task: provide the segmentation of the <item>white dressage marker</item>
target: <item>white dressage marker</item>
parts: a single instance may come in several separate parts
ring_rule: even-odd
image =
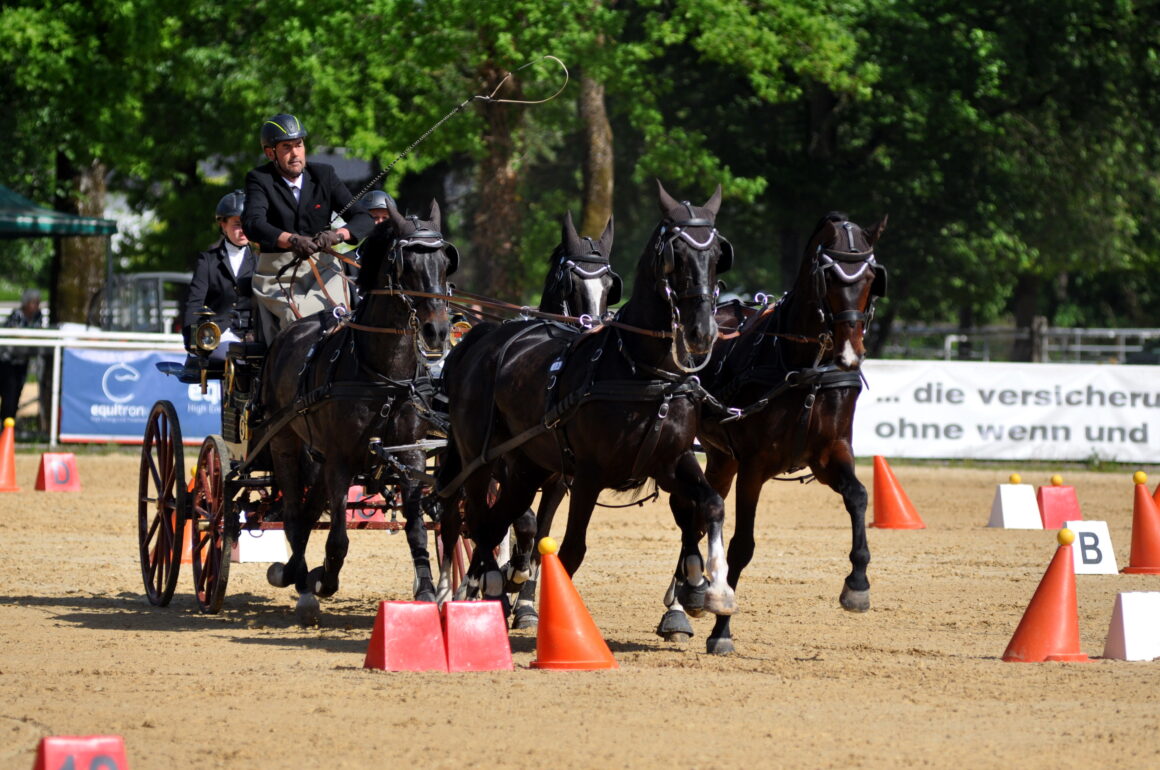
[[[1009,529],[1043,529],[1042,518],[1033,485],[1018,483],[997,484],[988,526]]]
[[[1148,661],[1160,658],[1160,592],[1121,592],[1117,596],[1103,654],[1103,658],[1133,661]]]
[[[1106,521],[1065,521],[1065,526],[1077,535],[1072,549],[1075,574],[1119,574],[1114,551]]]

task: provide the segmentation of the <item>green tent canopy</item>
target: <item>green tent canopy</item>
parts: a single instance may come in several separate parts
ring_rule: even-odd
[[[117,231],[116,220],[73,215],[41,207],[4,186],[0,184],[0,238],[10,238],[52,236],[88,236],[111,235]]]

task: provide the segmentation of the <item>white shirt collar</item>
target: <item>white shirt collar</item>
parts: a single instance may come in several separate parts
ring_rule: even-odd
[[[303,176],[299,175],[296,179],[292,181],[285,178],[286,177],[281,177],[284,182],[289,186],[295,198],[299,200],[302,189]]]

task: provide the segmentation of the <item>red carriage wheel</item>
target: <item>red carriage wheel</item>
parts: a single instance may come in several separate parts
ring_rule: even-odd
[[[147,420],[143,441],[140,468],[138,505],[139,551],[144,585],[149,603],[158,606],[167,606],[172,598],[180,568],[188,501],[184,473],[183,443],[178,418],[171,402],[163,400],[155,403]]]
[[[452,558],[451,589],[453,593],[457,591],[464,578],[470,563],[473,551],[471,541],[461,534],[457,539],[453,551]],[[435,542],[438,562],[442,565],[444,549],[440,529],[437,525],[435,531]]]
[[[231,554],[240,524],[224,484],[229,466],[230,452],[223,439],[215,434],[204,439],[199,455],[190,503],[190,522],[192,529],[192,563],[195,595],[201,612],[216,613],[221,609],[227,585]]]

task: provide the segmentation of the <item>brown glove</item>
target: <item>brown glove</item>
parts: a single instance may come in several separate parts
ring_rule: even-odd
[[[318,251],[318,247],[313,239],[300,235],[291,236],[290,243],[290,250],[294,255],[300,259],[308,258]]]
[[[325,230],[315,236],[314,241],[319,250],[323,250],[343,242],[343,238],[340,233],[334,230]]]

